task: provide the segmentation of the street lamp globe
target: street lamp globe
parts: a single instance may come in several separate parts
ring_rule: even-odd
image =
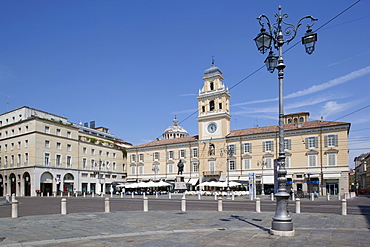
[[[271,73],[273,73],[275,69],[277,64],[278,56],[276,56],[272,50],[270,50],[269,54],[265,60],[264,62],[268,71]]]
[[[317,40],[317,33],[312,32],[312,29],[308,29],[305,34],[302,38],[302,43],[305,47],[307,53],[310,55],[313,53],[315,47],[315,43]]]
[[[270,49],[272,40],[272,36],[265,31],[267,30],[263,27],[262,26],[261,31],[254,40],[256,44],[259,51],[263,54],[269,49]]]

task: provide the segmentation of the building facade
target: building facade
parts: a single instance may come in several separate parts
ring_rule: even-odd
[[[365,153],[360,155],[354,159],[355,165],[355,172],[354,177],[355,183],[354,181],[356,191],[357,191],[362,194],[363,193],[370,193],[370,153]]]
[[[52,195],[53,193],[68,192],[105,193],[109,191],[112,184],[126,180],[125,149],[132,145],[109,133],[108,129],[103,127],[95,128],[95,122],[90,122],[90,128],[87,123],[83,125],[71,123],[66,118],[28,107],[22,107],[0,115],[0,196],[7,194],[21,196]]]
[[[255,175],[259,192],[272,192],[274,184],[274,161],[278,156],[278,126],[270,126],[236,130],[230,130],[230,95],[223,82],[224,78],[221,70],[212,63],[211,67],[204,72],[202,89],[200,89],[197,97],[198,103],[198,136],[178,136],[174,133],[175,138],[165,138],[133,147],[127,149],[128,157],[128,181],[138,181],[159,180],[174,181],[177,175],[177,164],[181,160],[184,165],[183,175],[187,183],[194,189],[198,183],[208,181],[236,181],[247,185],[250,173]],[[299,193],[317,192],[323,195],[330,194],[343,194],[348,191],[348,135],[351,124],[344,122],[336,122],[320,120],[310,121],[308,112],[285,115],[285,149],[288,186]],[[167,132],[163,137],[168,136]]]

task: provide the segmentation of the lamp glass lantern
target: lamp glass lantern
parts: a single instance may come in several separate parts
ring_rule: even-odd
[[[262,28],[261,31],[254,40],[256,44],[259,51],[264,54],[269,48],[270,50],[272,40],[272,36],[266,32],[266,29]]]
[[[276,68],[278,58],[279,57],[275,55],[272,50],[270,50],[269,55],[267,57],[264,62],[268,71],[271,73],[273,73],[275,68]]]
[[[315,43],[317,40],[317,33],[312,32],[312,30],[310,29],[308,29],[305,34],[302,38],[302,43],[305,47],[306,53],[311,54],[312,54],[315,48]]]

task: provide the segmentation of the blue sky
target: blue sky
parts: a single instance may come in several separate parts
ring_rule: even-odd
[[[161,137],[164,130],[171,125],[175,114],[183,127],[192,135],[198,134],[196,115],[188,117],[197,110],[196,96],[203,83],[202,78],[204,70],[210,67],[213,55],[216,64],[223,72],[225,79],[224,83],[231,89],[231,129],[239,129],[277,124],[278,110],[277,106],[278,86],[277,73],[270,74],[264,68],[249,76],[261,67],[266,56],[257,51],[253,40],[260,31],[260,26],[255,18],[264,13],[273,21],[278,5],[282,5],[282,12],[288,14],[287,22],[294,24],[303,16],[311,15],[320,20],[313,26],[314,30],[320,27],[357,1],[340,0],[322,1],[251,1],[237,0],[229,1],[205,0],[175,1],[171,0],[105,1],[80,0],[76,1],[24,1],[0,1],[0,113],[26,105],[55,114],[66,116],[71,121],[77,123],[95,120],[98,126],[108,127],[112,133],[136,145]],[[317,46],[313,55],[306,54],[302,45],[298,44],[284,54],[286,67],[284,83],[285,113],[308,111],[311,119],[337,120],[351,122],[349,164],[353,166],[353,158],[364,152],[370,152],[370,106],[369,87],[370,75],[370,49],[368,45],[370,38],[370,2],[362,0],[319,30]],[[293,46],[304,34],[306,27],[302,25],[295,40],[284,46],[285,50]]]

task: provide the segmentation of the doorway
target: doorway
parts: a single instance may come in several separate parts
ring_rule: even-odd
[[[327,194],[332,195],[337,195],[338,193],[338,183],[327,183],[326,186]]]

